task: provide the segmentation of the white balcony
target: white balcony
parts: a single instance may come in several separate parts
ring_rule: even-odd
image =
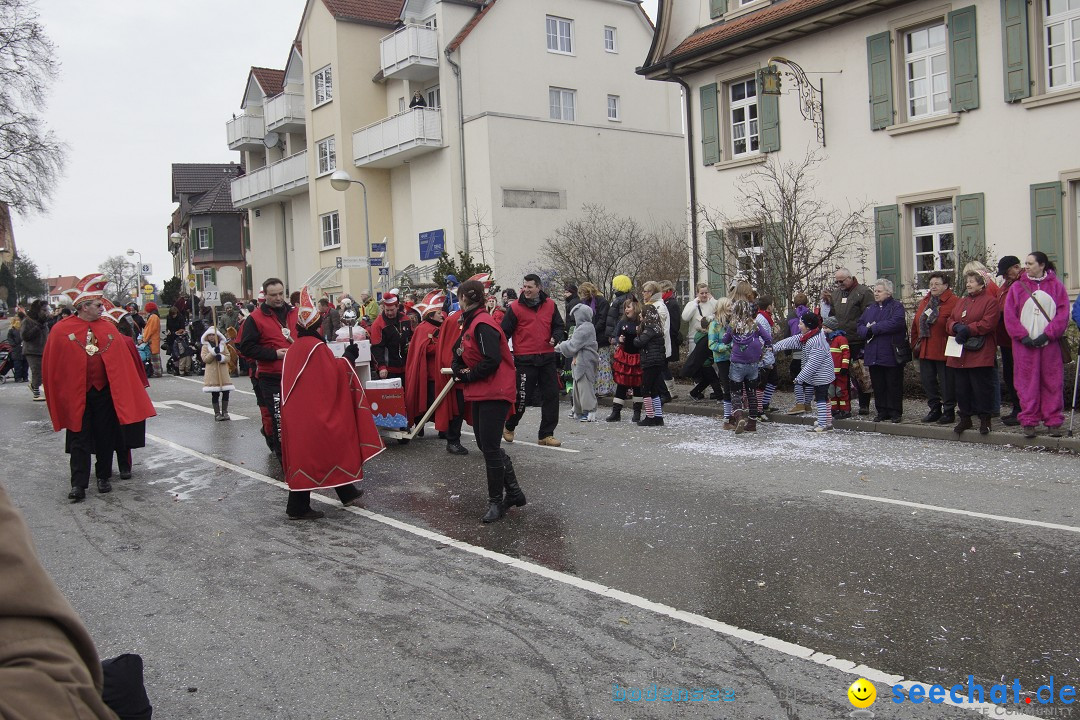
[[[437,77],[439,64],[437,31],[420,25],[407,25],[394,33],[383,38],[380,43],[381,67],[385,78],[408,80],[422,80]]]
[[[227,122],[227,130],[228,146],[230,150],[243,151],[261,149],[263,145],[263,139],[265,135],[264,117],[244,114]]]
[[[353,132],[354,164],[359,167],[387,168],[397,166],[416,156],[434,151],[443,146],[442,137],[441,110],[433,108],[415,108]]]
[[[231,184],[231,194],[234,207],[239,208],[256,207],[306,192],[308,183],[307,151],[305,150],[235,179]]]
[[[266,100],[264,107],[264,112],[267,130],[281,132],[302,132],[305,125],[305,118],[304,95],[297,93],[290,93],[284,92]]]

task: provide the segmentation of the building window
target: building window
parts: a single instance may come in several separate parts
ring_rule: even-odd
[[[321,231],[322,249],[340,248],[340,232],[339,215],[337,211],[320,216]]]
[[[1046,50],[1045,58],[1047,88],[1051,91],[1080,85],[1080,0],[1044,0],[1045,20],[1044,34]]]
[[[201,287],[204,289],[214,284],[214,269],[206,268],[200,271],[202,278]]]
[[[336,144],[334,136],[317,142],[318,164],[318,175],[323,175],[331,172],[336,169]]]
[[[913,119],[949,112],[949,73],[947,53],[947,30],[944,22],[939,21],[932,25],[904,32],[904,59],[907,101],[907,117]]]
[[[924,205],[918,205],[913,208],[913,241],[917,287],[921,289],[928,288],[928,275],[939,270],[954,271],[956,267],[953,206],[951,199]]]
[[[549,88],[550,118],[556,120],[575,121],[575,90],[556,88]]]
[[[765,252],[763,244],[763,233],[758,229],[735,230],[734,236],[738,274],[749,281],[753,287],[764,287]]]
[[[317,106],[330,101],[333,97],[333,93],[332,74],[330,65],[314,72],[314,79],[313,83],[314,91],[314,105]]]
[[[732,157],[738,157],[758,152],[759,148],[758,125],[758,111],[755,78],[729,84],[729,104]]]
[[[206,250],[211,249],[210,234],[210,228],[205,227],[195,229],[196,241],[196,246],[198,250]]]
[[[428,108],[437,108],[441,107],[441,97],[440,88],[438,85],[426,90],[425,93]]]
[[[569,54],[573,53],[573,21],[558,17],[546,16],[547,51],[556,53]]]
[[[615,27],[605,26],[604,29],[604,45],[605,51],[613,53],[618,52],[617,45],[617,31]]]
[[[430,29],[434,30],[438,28],[437,17],[434,15],[423,21],[424,27]]]
[[[607,95],[607,116],[610,121],[620,121],[620,97],[616,95]]]

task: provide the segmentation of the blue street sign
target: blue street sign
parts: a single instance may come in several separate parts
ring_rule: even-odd
[[[383,262],[383,258],[377,258],[371,257],[373,258],[369,258],[369,263],[371,267],[381,267]]]
[[[444,234],[443,229],[419,233],[420,260],[436,260],[443,254],[445,245]]]
[[[387,243],[371,243],[371,253],[385,253],[387,248]]]
[[[385,275],[389,276],[389,268],[387,267],[380,267],[379,270],[379,274],[380,276]]]

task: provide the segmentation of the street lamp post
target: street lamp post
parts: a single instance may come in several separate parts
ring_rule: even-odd
[[[363,191],[363,199],[365,222],[365,247],[366,247],[369,288],[372,297],[376,297],[371,267],[371,250],[367,193],[366,186],[362,181],[352,179],[345,170],[337,170],[331,176],[330,181],[333,188],[341,192],[347,191],[350,185],[354,183],[360,185]]]
[[[186,254],[188,271],[188,278],[185,278],[185,283],[189,283],[187,295],[189,296],[190,305],[189,309],[193,316],[195,309],[195,304],[194,281],[190,279],[193,275],[193,250],[190,237],[186,232],[183,234],[175,232],[170,235],[170,244],[179,251],[181,251],[186,240],[187,250]]]
[[[142,288],[142,270],[141,253],[129,248],[126,252],[127,256],[138,255],[137,272],[137,277],[136,300],[137,308],[141,310],[143,305],[142,300],[143,293]]]

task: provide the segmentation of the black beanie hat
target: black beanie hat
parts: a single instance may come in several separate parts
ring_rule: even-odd
[[[806,312],[800,318],[802,322],[808,330],[814,330],[821,326],[821,318],[815,312]]]

